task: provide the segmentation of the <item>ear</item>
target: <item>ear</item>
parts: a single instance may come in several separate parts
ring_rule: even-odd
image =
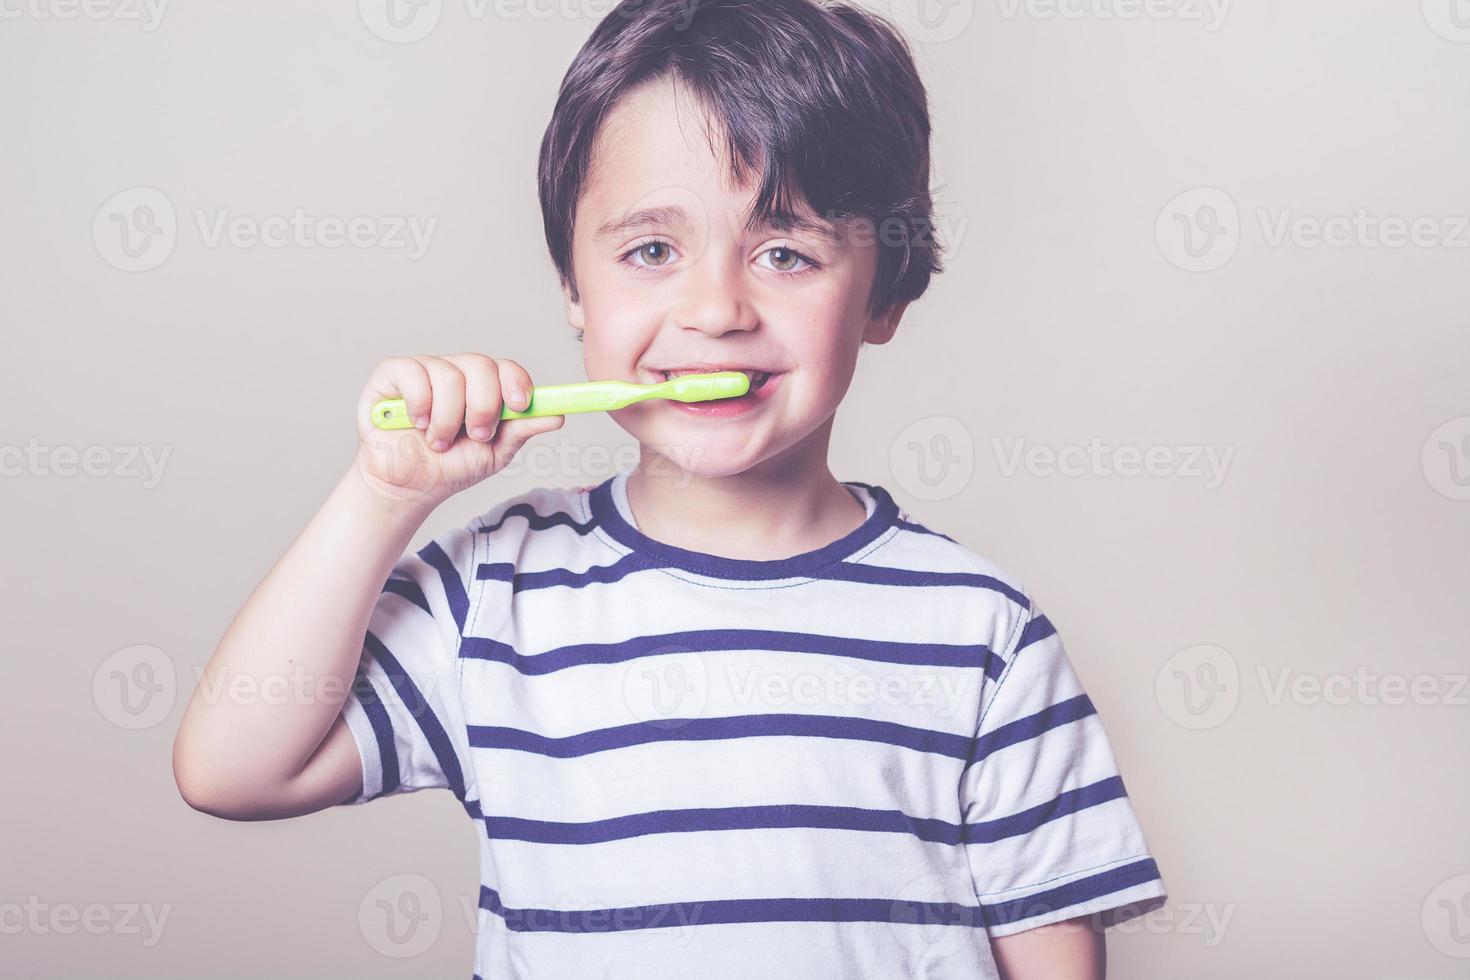
[[[863,343],[884,344],[890,341],[895,334],[901,319],[909,304],[907,300],[893,305],[885,313],[869,319],[863,338]]]
[[[570,281],[564,281],[562,285],[567,321],[577,330],[579,335],[585,328],[585,310],[579,297],[575,296],[575,289]]]

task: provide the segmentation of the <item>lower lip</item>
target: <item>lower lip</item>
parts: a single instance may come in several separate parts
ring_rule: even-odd
[[[688,414],[706,417],[720,418],[738,416],[753,410],[770,399],[786,374],[782,372],[771,375],[759,389],[752,390],[741,396],[698,402],[684,402],[668,399],[657,399],[662,403]]]

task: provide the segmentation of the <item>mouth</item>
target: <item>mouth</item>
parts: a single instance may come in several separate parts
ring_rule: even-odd
[[[663,382],[690,373],[710,373],[726,371],[737,371],[746,375],[750,381],[750,393],[759,390],[772,377],[783,372],[735,365],[696,365],[664,369],[651,369]]]

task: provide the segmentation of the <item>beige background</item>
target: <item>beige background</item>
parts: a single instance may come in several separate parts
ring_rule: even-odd
[[[909,23],[934,109],[937,197],[950,263],[887,348],[869,348],[837,422],[831,465],[840,478],[882,483],[909,511],[1015,572],[1047,607],[1105,720],[1136,807],[1171,890],[1171,905],[1109,943],[1116,978],[1444,978],[1470,975],[1470,745],[1466,688],[1470,522],[1470,270],[1466,160],[1470,158],[1470,4],[1439,0],[1246,0],[1211,10],[1202,0],[1068,0],[1066,18],[1041,0],[957,0]],[[168,750],[189,687],[232,615],[342,474],[354,448],[352,406],[373,362],[391,353],[477,350],[522,361],[543,384],[584,379],[540,231],[535,156],[562,71],[606,5],[445,1],[396,31],[379,3],[168,5],[156,22],[142,5],[15,0],[1,26],[0,287],[5,637],[0,696],[8,771],[0,801],[0,957],[17,976],[469,976],[473,939],[462,907],[477,891],[475,833],[449,793],[423,794],[276,823],[226,823],[189,810],[173,789]],[[580,485],[608,476],[628,438],[605,417],[581,416],[537,442],[541,455],[442,507],[416,541],[537,484]],[[313,217],[436,220],[427,249],[210,244],[207,230],[223,209],[253,221],[298,210]],[[437,937],[418,957],[384,956],[358,909],[421,872],[443,904]],[[113,216],[138,217],[139,187],[166,196],[175,235],[126,257]],[[1047,468],[1044,453],[1074,454],[1096,441],[1100,453],[1156,447],[1156,473],[1124,476],[1097,462],[1072,475]],[[1363,212],[1342,246],[1310,243],[1311,223]],[[1418,217],[1419,243],[1387,248],[1379,234]],[[1189,458],[1208,449],[1229,462],[1219,480]],[[96,475],[68,474],[67,449],[90,456]],[[128,455],[168,453],[155,479]],[[150,938],[144,911],[168,917]]]

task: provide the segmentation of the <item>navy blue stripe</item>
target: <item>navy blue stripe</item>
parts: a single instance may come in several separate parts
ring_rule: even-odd
[[[661,719],[594,730],[558,738],[509,727],[469,725],[469,743],[472,747],[521,751],[557,758],[571,758],[650,742],[714,740],[766,736],[802,736],[860,740],[883,743],[965,760],[973,740],[965,736],[872,719],[783,713],[738,716]]]
[[[590,520],[585,524],[577,522],[574,516],[565,512],[557,511],[547,515],[540,515],[528,501],[509,506],[496,523],[478,528],[476,533],[493,533],[512,517],[526,517],[529,530],[544,530],[558,526],[566,526],[580,535],[586,535],[595,525],[595,521]]]
[[[655,834],[754,829],[793,828],[908,833],[923,841],[953,845],[990,843],[1028,833],[1052,821],[1126,795],[1120,776],[1114,776],[1080,789],[1064,792],[1051,801],[1002,818],[964,826],[933,818],[916,818],[900,811],[823,805],[789,804],[711,808],[686,808],[649,811],[584,822],[551,821],[495,815],[482,816],[489,838],[553,844],[586,845]]]
[[[982,905],[984,921],[991,926],[1009,924],[1085,903],[1100,897],[1161,878],[1156,863],[1151,857],[1074,881],[1047,891],[1000,903]]]
[[[480,581],[490,580],[501,581],[509,581],[514,574],[515,564],[508,562],[501,562],[497,563],[481,563],[477,565],[475,578]]]
[[[967,825],[964,829],[963,839],[966,844],[991,843],[1031,832],[1049,822],[1099,804],[1127,796],[1121,778],[1117,775],[1083,787],[1062,793],[1052,800],[1009,816]]]
[[[367,676],[360,669],[354,678],[353,693],[363,708],[372,728],[381,759],[382,785],[378,795],[387,795],[398,788],[400,779],[398,762],[391,719]]]
[[[432,613],[426,597],[416,581],[394,578],[390,578],[385,584],[382,591],[386,593],[390,592],[401,596],[423,609],[427,613]]]
[[[481,885],[479,907],[501,917],[510,931],[529,932],[596,933],[695,925],[770,922],[882,922],[902,924],[980,927],[980,907],[941,902],[932,903],[898,899],[814,898],[736,899],[680,902],[602,909],[507,908],[494,889]]]
[[[934,535],[956,543],[955,539],[946,534],[929,528],[916,522],[900,518],[895,523],[902,529],[918,533]]]
[[[1160,878],[1155,860],[1147,858],[1040,893],[1011,901],[975,906],[952,903],[886,899],[822,898],[735,899],[682,902],[597,909],[510,908],[504,905],[497,891],[487,886],[481,886],[479,907],[501,917],[512,932],[600,933],[676,926],[766,922],[848,922],[867,921],[922,925],[950,925],[976,928],[1008,924],[1085,903],[1115,892]]]
[[[368,630],[365,637],[366,644],[391,681],[401,700],[424,734],[451,788],[462,801],[465,797],[465,785],[457,756],[446,732],[427,701],[399,662],[378,637]]]
[[[969,572],[954,572],[890,567],[847,562],[840,562],[822,570],[818,578],[870,584],[915,587],[971,587],[997,592],[1024,608],[1029,608],[1029,599],[1019,591],[992,576]]]
[[[820,548],[783,559],[767,560],[734,559],[676,547],[649,537],[624,518],[613,496],[615,482],[625,489],[630,470],[622,470],[589,490],[587,500],[592,518],[603,532],[629,551],[644,556],[650,566],[681,568],[704,576],[743,581],[774,580],[801,577],[817,577],[829,566],[855,554],[889,532],[899,515],[897,505],[883,487],[852,481],[846,481],[865,488],[873,500],[873,509],[856,529]]]
[[[821,580],[852,582],[862,584],[911,587],[971,587],[999,593],[1022,607],[1029,608],[1029,598],[996,578],[976,573],[908,569],[838,561],[807,573],[805,577]],[[663,568],[641,554],[633,553],[621,557],[611,565],[595,565],[581,571],[559,568],[534,571],[514,572],[514,567],[508,563],[482,564],[477,571],[477,579],[513,580],[513,593],[555,587],[580,588],[590,585],[616,582],[635,572]]]
[[[966,765],[974,764],[994,752],[1014,744],[1032,739],[1049,730],[1094,714],[1096,709],[1086,694],[1080,694],[1068,700],[1052,705],[1033,714],[1003,725],[991,732],[974,740],[974,756]]]
[[[925,841],[955,845],[961,842],[961,826],[943,820],[912,817],[900,811],[803,804],[678,809],[643,812],[588,822],[565,822],[487,815],[483,819],[487,835],[492,839],[575,845],[592,844],[653,834],[750,829],[805,828],[907,833]]]
[[[419,557],[437,570],[452,614],[460,633],[463,634],[467,617],[468,602],[463,583],[454,564],[436,541],[432,541],[417,553]]]
[[[653,568],[644,557],[634,554],[622,556],[611,565],[594,565],[580,572],[562,568],[516,573],[512,581],[512,593],[561,586],[571,588],[581,588],[589,585],[613,583],[635,572]]]
[[[580,665],[618,663],[647,656],[677,653],[766,650],[831,655],[871,661],[919,666],[984,667],[991,650],[983,644],[950,644],[885,641],[788,631],[745,629],[707,629],[647,635],[614,642],[573,644],[530,656],[517,653],[510,645],[487,637],[464,636],[459,656],[505,663],[526,675],[540,675]]]
[[[1056,630],[1048,618],[1044,614],[1030,620],[1024,629],[1018,641],[1016,648],[1016,653],[1032,644],[1055,634]]]

